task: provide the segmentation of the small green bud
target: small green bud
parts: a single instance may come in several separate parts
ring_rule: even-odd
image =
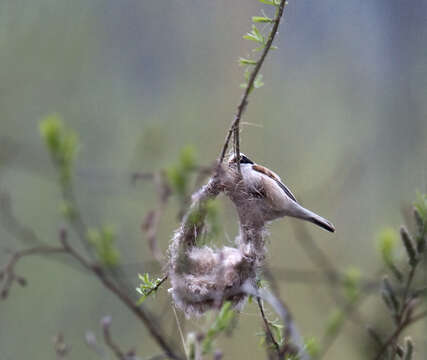
[[[420,214],[420,213],[416,207],[414,207],[413,210],[415,220],[417,227],[417,229],[419,233],[423,233],[424,231],[424,222]]]
[[[41,121],[40,126],[40,133],[48,148],[51,153],[54,154],[60,150],[62,133],[63,133],[63,122],[61,117],[57,114],[54,114],[47,116]]]
[[[413,241],[410,236],[407,230],[403,225],[400,229],[400,233],[402,241],[407,253],[409,260],[409,264],[413,267],[417,265],[418,261],[416,251],[413,245]]]
[[[57,113],[46,117],[40,122],[40,133],[49,151],[54,163],[57,167],[59,172],[61,184],[64,186],[70,181],[73,162],[78,146],[78,139],[76,134],[72,131],[68,130],[64,127],[62,118]]]
[[[417,235],[416,239],[417,245],[417,250],[419,254],[420,254],[424,253],[426,246],[427,238],[426,240],[427,226],[427,221],[424,220],[416,207],[415,206],[413,210],[414,212],[414,216],[417,227]]]
[[[387,228],[382,230],[378,237],[379,241],[378,243],[378,247],[383,260],[387,265],[393,263],[394,257],[394,251],[397,241],[397,234],[392,228]]]
[[[413,359],[414,345],[414,344],[411,338],[410,337],[406,337],[405,340],[405,353],[404,360],[411,360]]]
[[[387,276],[383,278],[382,287],[382,294],[381,292],[384,301],[389,309],[394,313],[392,314],[397,314],[399,311],[399,302],[397,298],[396,294]]]
[[[418,212],[424,224],[425,223],[427,222],[427,194],[422,194],[418,193],[417,195],[417,199],[414,203],[414,205]]]
[[[355,301],[358,297],[360,293],[360,291],[359,287],[360,283],[361,273],[359,269],[354,267],[349,267],[345,272],[343,282],[345,293],[349,300],[351,301]]]
[[[192,332],[191,332],[187,335],[186,348],[187,346],[188,359],[191,360],[195,360],[196,358],[196,335]]]

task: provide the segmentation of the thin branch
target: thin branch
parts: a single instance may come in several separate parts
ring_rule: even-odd
[[[1,191],[0,194],[0,223],[5,230],[14,237],[21,242],[26,245],[33,246],[38,246],[45,245],[37,237],[33,230],[22,225],[18,220],[13,211],[10,195],[6,192]]]
[[[145,298],[149,296],[153,293],[157,291],[168,278],[168,276],[167,274],[163,276],[157,284],[153,287],[144,295],[145,297]]]
[[[384,344],[378,354],[376,359],[380,359],[389,346],[396,348],[396,343],[398,339],[401,332],[408,326],[415,321],[425,317],[424,313],[419,314],[416,318],[412,316],[412,312],[416,304],[416,300],[410,297],[410,289],[416,273],[417,266],[420,262],[417,262],[411,266],[405,285],[403,292],[399,311],[396,315],[395,319],[396,319],[397,326],[395,331]],[[391,359],[394,360],[396,353],[394,350]]]
[[[275,339],[270,327],[268,319],[266,317],[263,306],[262,301],[258,296],[257,298],[257,302],[260,310],[261,316],[264,322],[265,327],[265,331],[268,339],[273,345],[277,352],[279,356],[280,354],[280,347],[276,340]]]
[[[380,360],[389,346],[392,345],[402,332],[409,326],[427,317],[427,311],[424,311],[407,319],[400,324],[390,336],[386,342],[385,341],[383,345],[377,354],[375,358],[375,360]]]
[[[292,315],[287,304],[272,292],[265,289],[266,288],[257,289],[251,283],[246,282],[242,287],[242,290],[249,294],[268,302],[280,317],[284,325],[283,333],[284,343],[280,350],[278,359],[280,359],[286,356],[292,356],[298,354],[301,360],[309,360],[310,357],[305,350],[303,341],[294,323]],[[276,288],[275,284],[273,283],[273,288]]]
[[[44,255],[58,253],[66,253],[71,256],[87,270],[94,274],[107,289],[108,289],[126,305],[146,327],[153,338],[171,359],[181,360],[181,358],[172,348],[164,338],[155,325],[155,321],[139,306],[135,304],[133,300],[111,280],[109,279],[107,274],[100,266],[92,264],[87,260],[70,245],[67,240],[67,234],[65,230],[62,230],[60,236],[62,247],[42,246],[27,249],[14,253],[9,261],[5,266],[0,273],[5,279],[5,284],[2,291],[3,296],[6,297],[10,287],[15,280],[22,284],[26,283],[24,279],[14,274],[14,268],[19,259],[25,256],[37,254]]]
[[[148,243],[152,254],[154,258],[162,265],[164,258],[158,244],[157,237],[159,225],[169,199],[172,192],[169,186],[166,181],[164,172],[154,173],[153,180],[156,188],[158,200],[156,208],[148,212],[145,218],[141,227],[142,231],[146,233]]]
[[[71,347],[65,343],[64,336],[61,332],[59,333],[53,337],[54,348],[56,355],[56,359],[58,360],[65,359],[67,355],[71,351]]]
[[[175,352],[166,341],[163,336],[154,325],[154,321],[149,316],[141,307],[136,305],[133,300],[114,283],[107,276],[103,269],[96,265],[92,265],[83,257],[72,248],[67,241],[65,236],[61,236],[61,242],[64,248],[72,256],[85,268],[90,271],[99,279],[101,283],[121,300],[141,321],[146,327],[150,333],[150,334],[170,358],[178,360],[182,358],[175,353]]]
[[[2,287],[0,295],[2,299],[5,299],[8,295],[11,287],[15,281],[22,286],[26,286],[26,279],[20,276],[15,273],[15,267],[18,261],[23,257],[31,255],[42,254],[47,254],[64,253],[65,251],[63,247],[42,246],[38,247],[30,248],[12,253],[9,260],[0,271],[0,281],[4,279],[4,283]]]
[[[111,316],[105,316],[101,321],[101,325],[102,327],[105,344],[110,348],[118,360],[127,360],[128,357],[125,354],[120,348],[113,340],[110,332],[110,328],[112,320]]]
[[[248,103],[248,98],[250,93],[253,88],[255,80],[267,55],[270,50],[278,29],[284,10],[286,0],[281,0],[280,4],[277,9],[272,28],[268,38],[267,42],[259,59],[255,65],[252,71],[240,102],[237,108],[237,112],[227,134],[219,159],[219,163],[223,162],[232,135],[234,132],[234,138],[235,152],[236,160],[240,155],[240,141],[239,136],[240,124],[240,120],[245,109]],[[237,160],[237,166],[240,174],[240,164]]]

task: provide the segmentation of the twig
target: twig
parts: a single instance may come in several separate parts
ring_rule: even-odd
[[[59,333],[53,337],[54,348],[56,355],[57,360],[65,359],[67,355],[70,351],[71,350],[70,346],[65,343],[64,338],[64,336],[61,332]]]
[[[242,290],[249,294],[262,299],[269,303],[280,317],[284,325],[283,335],[284,343],[280,349],[279,360],[287,355],[290,356],[298,354],[301,360],[309,360],[310,358],[304,348],[304,344],[300,335],[295,326],[291,312],[285,302],[278,297],[272,292],[269,291],[264,288],[258,289],[251,284],[247,282],[242,286]],[[274,283],[272,287],[275,287]]]
[[[398,326],[388,339],[383,345],[377,354],[375,358],[375,360],[380,360],[384,353],[391,344],[398,338],[402,331],[406,329],[409,326],[427,317],[427,311],[424,311],[407,319]]]
[[[269,323],[266,317],[263,306],[262,301],[258,296],[257,298],[257,302],[260,310],[261,316],[264,322],[265,327],[265,331],[268,339],[273,345],[276,350],[277,354],[280,355],[280,347],[276,340],[275,339],[273,334],[270,328]]]
[[[157,291],[164,282],[168,279],[168,275],[167,274],[163,276],[158,283],[147,292],[144,296],[147,297],[151,295],[152,293]]]
[[[64,248],[72,256],[85,268],[90,271],[100,280],[102,284],[120,299],[136,316],[147,328],[151,335],[170,358],[178,360],[181,359],[169,345],[155,326],[154,322],[142,308],[136,305],[128,295],[124,292],[113,282],[108,278],[102,268],[96,265],[92,265],[83,257],[72,248],[67,241],[65,236],[61,236],[61,242]]]
[[[10,195],[5,192],[0,192],[0,223],[7,232],[26,245],[35,246],[45,245],[39,240],[33,230],[26,227],[21,224],[16,217],[13,211]]]
[[[64,248],[60,247],[44,246],[40,246],[19,251],[12,253],[9,260],[0,271],[0,280],[4,279],[4,283],[2,287],[0,298],[5,299],[8,295],[11,287],[16,280],[21,286],[26,286],[26,279],[20,276],[15,273],[15,267],[18,261],[23,257],[31,255],[42,254],[46,254],[63,253],[65,252]]]
[[[15,275],[13,270],[18,260],[25,256],[39,254],[67,253],[71,256],[87,270],[93,273],[107,289],[108,289],[126,305],[146,327],[153,338],[171,359],[182,359],[171,347],[156,327],[153,319],[144,311],[142,307],[136,305],[132,299],[111,280],[108,277],[104,270],[99,265],[93,265],[87,260],[70,245],[67,240],[67,234],[65,230],[62,230],[60,236],[62,247],[43,246],[27,249],[14,253],[9,261],[3,269],[2,272],[6,278],[2,293],[6,296],[11,285],[15,279],[23,284],[26,281]]]
[[[276,35],[285,6],[286,0],[281,0],[280,4],[277,9],[272,28],[268,38],[267,42],[259,59],[255,65],[252,71],[240,102],[237,108],[237,112],[227,134],[219,159],[219,163],[223,162],[232,134],[234,133],[235,156],[237,160],[240,156],[240,141],[239,136],[240,120],[245,109],[248,103],[248,98],[260,69],[270,49]],[[238,160],[237,162],[237,167],[240,174],[240,164]]]
[[[149,246],[152,254],[155,259],[161,264],[164,258],[160,250],[157,239],[158,227],[168,201],[171,194],[171,190],[165,179],[165,175],[162,171],[153,175],[153,180],[156,188],[158,199],[158,203],[156,208],[148,212],[145,218],[141,227],[142,231],[146,233]]]
[[[411,294],[411,288],[415,275],[417,269],[421,259],[419,257],[422,253],[418,253],[415,249],[411,238],[408,232],[403,225],[400,230],[400,233],[402,241],[407,253],[410,269],[408,273],[401,298],[397,299],[395,291],[388,282],[384,281],[388,294],[388,298],[392,301],[394,305],[392,310],[394,319],[396,324],[396,329],[380,349],[375,359],[380,359],[391,345],[392,349],[392,353],[390,359],[394,360],[397,353],[398,345],[397,343],[401,332],[409,325],[423,318],[427,315],[427,311],[423,313],[413,316],[413,312],[418,302],[417,297],[419,294],[417,290]]]
[[[112,320],[111,316],[105,316],[101,321],[101,325],[103,330],[103,334],[105,343],[112,351],[115,355],[118,360],[127,360],[128,357],[125,354],[120,348],[113,340],[110,332],[110,328]]]

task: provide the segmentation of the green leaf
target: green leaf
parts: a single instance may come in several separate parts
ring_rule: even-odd
[[[240,59],[239,57],[239,63],[242,65],[256,65],[257,63],[257,61],[250,59],[246,59],[241,57]]]
[[[258,39],[262,40],[262,42],[264,42],[264,38],[261,33],[255,25],[252,25],[252,31]]]
[[[260,2],[264,4],[271,5],[275,5],[275,2],[272,0],[257,0]]]
[[[248,33],[242,37],[244,38],[244,39],[253,41],[260,42],[258,38],[254,35],[250,33]]]
[[[255,25],[252,25],[252,30],[244,36],[242,37],[245,39],[257,42],[263,44],[265,44],[265,39]]]
[[[151,280],[149,274],[147,273],[143,273],[145,274],[138,274],[138,277],[141,282],[137,288],[136,289],[136,290],[141,296],[137,303],[137,306],[141,304],[146,300],[147,296],[152,295],[154,296],[158,286],[164,280],[160,278],[159,278]]]
[[[262,74],[258,74],[254,82],[254,86],[255,88],[259,88],[263,86],[264,84],[263,80],[262,82],[263,75]]]
[[[274,20],[268,17],[258,16],[253,16],[252,19],[253,22],[258,23],[270,23],[274,22]]]

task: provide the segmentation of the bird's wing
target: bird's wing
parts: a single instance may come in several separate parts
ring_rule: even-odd
[[[252,169],[274,180],[277,184],[286,194],[286,195],[294,201],[297,202],[296,198],[286,185],[284,185],[279,176],[273,172],[266,168],[260,165],[254,164],[252,167]]]

